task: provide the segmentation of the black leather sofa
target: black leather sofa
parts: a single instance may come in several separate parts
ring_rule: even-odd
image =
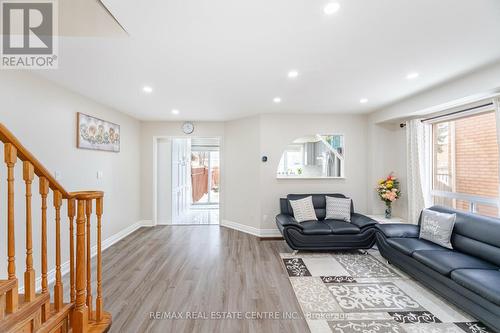
[[[433,211],[448,213],[456,213],[457,217],[452,237],[453,251],[419,238],[419,226],[406,224],[377,224],[377,245],[381,254],[392,264],[398,267],[461,309],[469,313],[499,333],[500,330],[500,219],[492,218],[461,212],[438,206],[430,207]]]
[[[276,223],[281,233],[289,246],[295,250],[336,250],[359,249],[369,249],[375,244],[375,226],[377,222],[361,214],[354,213],[354,207],[351,200],[351,223],[339,220],[325,220],[326,212],[326,196],[346,198],[341,194],[290,194],[285,198],[280,198],[280,214],[276,216]],[[293,211],[289,201],[304,198],[312,195],[313,203],[318,221],[306,221],[299,224],[294,218]]]

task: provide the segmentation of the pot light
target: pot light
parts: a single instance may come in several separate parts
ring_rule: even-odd
[[[419,77],[419,73],[417,72],[412,72],[408,74],[407,74],[406,78],[410,80],[415,79]]]
[[[152,93],[153,89],[151,86],[144,86],[143,89],[144,92],[150,94],[148,93]]]
[[[297,78],[299,74],[298,71],[294,70],[292,70],[288,72],[288,78]]]
[[[360,99],[360,101],[361,104],[365,104],[369,101],[368,100],[367,98],[364,98]]]
[[[179,110],[175,109],[174,109],[170,112],[174,115],[178,115],[180,112]]]
[[[334,14],[339,11],[340,7],[340,4],[336,2],[332,2],[330,3],[326,4],[323,10],[326,15],[330,15]]]
[[[281,98],[279,97],[275,97],[273,100],[273,102],[277,104],[281,103]]]

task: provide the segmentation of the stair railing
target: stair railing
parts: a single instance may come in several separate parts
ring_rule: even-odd
[[[67,192],[47,170],[19,141],[4,125],[0,123],[0,140],[4,145],[4,158],[7,169],[7,231],[8,281],[16,285],[5,294],[5,309],[0,309],[6,313],[0,314],[0,328],[2,321],[9,320],[9,314],[15,314],[20,307],[15,259],[15,218],[14,194],[15,182],[15,166],[19,159],[22,163],[23,179],[25,185],[26,233],[26,270],[24,274],[24,304],[35,301],[37,297],[35,284],[36,276],[33,265],[32,228],[33,230],[32,186],[35,176],[39,178],[39,193],[41,197],[41,294],[46,299],[41,309],[41,323],[34,319],[33,327],[41,327],[58,313],[69,309],[70,316],[67,325],[75,333],[86,333],[94,326],[108,329],[111,322],[111,316],[103,311],[102,276],[101,225],[102,221],[104,192],[99,191]],[[65,199],[67,203],[67,212],[69,227],[70,303],[64,304],[63,285],[61,267],[61,208]],[[47,224],[52,222],[47,221],[47,199],[52,191],[55,214],[55,278],[53,293],[54,302],[51,308],[47,262]],[[96,269],[97,293],[94,306],[92,293],[91,238],[92,216],[93,207],[95,207],[97,235],[97,252]]]

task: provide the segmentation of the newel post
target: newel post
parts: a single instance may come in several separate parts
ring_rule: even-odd
[[[88,329],[88,308],[86,302],[86,239],[85,234],[86,230],[85,225],[85,200],[78,198],[77,203],[76,239],[76,298],[72,324],[74,333],[86,333]]]

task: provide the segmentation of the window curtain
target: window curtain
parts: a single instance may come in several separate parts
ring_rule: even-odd
[[[414,119],[406,122],[407,150],[407,184],[408,216],[409,223],[418,224],[419,215],[423,209],[432,205],[431,188],[431,126],[422,122],[420,119]]]

